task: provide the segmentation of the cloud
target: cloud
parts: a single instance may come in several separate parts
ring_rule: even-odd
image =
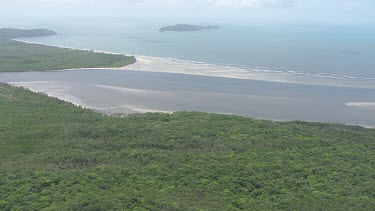
[[[229,7],[244,8],[263,7],[284,7],[293,5],[297,0],[209,0],[210,3],[217,6],[224,7]]]
[[[314,22],[338,22],[342,23],[351,22],[365,23],[375,21],[374,9],[375,11],[375,0],[0,0],[0,17],[3,18],[50,17],[124,17],[140,17],[145,19],[150,17],[157,18],[175,19],[181,22],[186,19],[195,19],[202,18],[220,20],[238,20],[251,21],[255,20],[266,21],[294,21],[301,22],[305,21]]]
[[[217,7],[226,7],[241,8],[264,7],[281,7],[288,6],[293,4],[298,0],[108,0],[104,1],[100,0],[0,0],[0,4],[6,3],[11,4],[27,3],[37,5],[75,5],[86,4],[90,5],[95,4],[110,4],[119,5],[117,4],[126,5],[130,5],[142,3],[148,4],[171,5],[176,5],[180,4],[187,5],[209,5]]]

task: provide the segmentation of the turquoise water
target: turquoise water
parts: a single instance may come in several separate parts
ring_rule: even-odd
[[[147,22],[141,21],[113,19],[114,20],[78,21],[57,22],[40,24],[38,25],[56,30],[60,34],[52,37],[33,38],[27,40],[48,44],[132,54],[174,58],[217,64],[224,64],[234,66],[243,66],[251,68],[267,69],[308,73],[333,74],[371,79],[375,79],[375,28],[360,26],[322,26],[312,25],[308,26],[296,25],[227,24],[213,23],[221,26],[221,30],[180,33],[161,33],[157,31],[161,26],[175,24],[171,22]]]

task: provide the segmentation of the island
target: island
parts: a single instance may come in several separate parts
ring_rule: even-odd
[[[0,31],[0,38],[12,38],[29,37],[48,36],[49,36],[57,34],[57,33],[51,30],[45,29],[23,29],[5,28],[1,28]]]
[[[176,24],[178,25],[170,26],[165,26],[159,29],[160,32],[186,32],[193,31],[210,30],[215,30],[220,29],[220,27],[216,25],[212,26],[211,25],[205,26],[190,25],[186,24]]]

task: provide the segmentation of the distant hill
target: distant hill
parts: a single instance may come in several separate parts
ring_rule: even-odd
[[[33,29],[27,30],[21,29],[7,28],[4,28],[0,29],[0,38],[11,38],[28,37],[47,36],[55,35],[57,33],[53,31],[46,29]]]
[[[163,32],[169,32],[167,31],[175,32],[179,32],[196,31],[207,30],[220,29],[219,26],[200,26],[184,24],[176,24],[178,25],[170,26],[165,26],[163,27],[158,31]]]

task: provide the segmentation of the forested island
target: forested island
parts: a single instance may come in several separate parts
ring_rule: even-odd
[[[57,33],[51,30],[45,29],[31,29],[27,30],[23,29],[5,28],[1,28],[0,31],[0,38],[12,38],[29,37],[48,36],[54,35],[57,34]]]
[[[185,32],[194,31],[209,30],[220,29],[219,26],[200,26],[184,24],[176,24],[178,25],[170,26],[165,26],[159,29],[160,32]]]

